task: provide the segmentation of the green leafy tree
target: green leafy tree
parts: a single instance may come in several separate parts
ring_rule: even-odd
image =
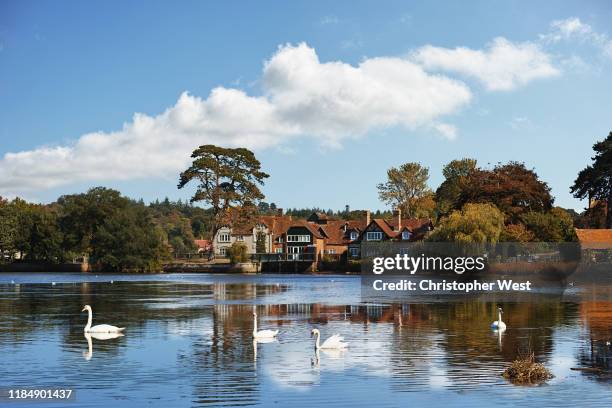
[[[606,210],[606,228],[612,228],[612,131],[604,140],[594,144],[593,148],[595,155],[592,159],[592,164],[580,171],[573,185],[570,190],[574,197],[582,199],[587,198],[594,200],[602,201],[607,203]]]
[[[7,200],[0,198],[0,263],[1,263],[8,259],[12,258],[15,248],[15,239],[18,223],[16,214],[12,205]]]
[[[236,242],[231,245],[231,246],[227,248],[227,252],[226,253],[232,264],[242,263],[248,260],[247,248],[245,244]]]
[[[118,212],[124,211],[127,207],[129,201],[121,196],[118,191],[102,187],[95,187],[82,194],[77,194],[61,196],[57,202],[59,209],[59,222],[64,235],[64,246],[66,250],[79,254],[85,254],[90,255],[94,252],[93,241],[100,226]]]
[[[266,253],[266,234],[262,231],[257,231],[256,238],[256,253]]]
[[[453,209],[455,209],[459,200],[461,193],[473,172],[477,169],[477,160],[469,158],[465,158],[458,160],[453,160],[445,165],[442,172],[445,179],[435,192],[435,199],[437,206],[437,210],[440,215],[446,215]]]
[[[65,258],[62,246],[63,236],[59,227],[56,214],[43,206],[32,205],[28,215],[31,219],[23,226],[28,226],[29,230],[27,231],[29,251],[26,258],[30,260],[42,262],[56,263],[63,262]]]
[[[94,235],[91,258],[93,263],[103,270],[134,272],[153,272],[161,270],[162,261],[168,257],[162,238],[162,232],[156,228],[144,206],[130,202],[123,209],[112,214],[101,224]]]
[[[10,211],[16,219],[16,227],[14,231],[13,241],[14,251],[19,252],[22,257],[30,252],[31,248],[30,234],[33,226],[32,206],[22,199],[16,197],[10,204]]]
[[[249,218],[256,210],[256,203],[265,197],[258,187],[270,176],[261,170],[261,164],[250,150],[243,148],[225,148],[212,145],[203,145],[196,149],[192,154],[193,161],[191,166],[180,174],[179,188],[183,188],[192,181],[197,183],[196,190],[190,202],[203,202],[210,206],[212,216],[211,227],[211,237],[214,237],[227,218],[239,214],[241,218]]]
[[[491,204],[486,203],[478,204],[472,204],[468,203],[460,210],[456,210],[452,212],[446,217],[442,218],[436,227],[427,238],[428,241],[471,243],[497,243],[504,228],[504,215],[498,208]]]
[[[163,260],[168,257],[162,230],[155,225],[148,209],[141,203],[135,202],[124,197],[117,191],[100,187],[96,187],[83,194],[78,194],[61,197],[58,201],[59,224],[64,234],[64,249],[76,254],[83,253],[89,256],[91,264],[96,268],[107,271],[134,271],[143,272],[158,271]]]
[[[403,213],[410,217],[415,217],[418,207],[418,201],[431,192],[427,185],[429,175],[429,169],[416,162],[402,164],[399,168],[393,167],[387,171],[387,181],[377,185],[380,200],[388,205],[401,209]]]
[[[543,242],[569,242],[577,240],[573,224],[573,220],[570,214],[561,208],[555,206],[551,211],[543,213],[541,212],[529,212],[523,215],[522,219],[527,229],[531,231],[535,237],[531,240]]]

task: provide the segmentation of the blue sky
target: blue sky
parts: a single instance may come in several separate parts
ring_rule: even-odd
[[[190,190],[176,190],[178,173],[188,161],[188,153],[202,143],[252,147],[270,177],[263,190],[268,200],[282,207],[385,208],[377,199],[376,184],[384,180],[387,168],[414,160],[430,167],[430,186],[435,189],[442,179],[441,167],[453,158],[474,157],[484,167],[511,160],[523,161],[551,186],[557,205],[580,209],[586,204],[573,199],[568,191],[578,171],[588,164],[593,143],[612,131],[610,92],[612,88],[612,5],[607,1],[545,2],[355,2],[157,2],[89,2],[3,1],[0,9],[0,195],[48,202],[65,193],[80,192],[98,184],[113,187],[134,198],[188,198]]]

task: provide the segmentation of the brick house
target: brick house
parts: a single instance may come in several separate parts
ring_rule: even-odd
[[[325,236],[322,231],[320,226],[315,223],[303,220],[295,220],[288,228],[285,235],[285,250],[287,260],[304,260],[318,262],[325,248]]]
[[[329,256],[335,259],[340,259],[347,255],[350,244],[359,239],[360,234],[365,228],[369,222],[370,212],[365,210],[363,219],[355,220],[340,220],[332,219],[325,213],[315,212],[304,221],[295,221],[287,232],[287,259],[306,259],[318,262],[325,255]]]
[[[225,256],[228,248],[233,244],[237,242],[242,243],[246,246],[248,254],[255,254],[257,249],[257,242],[258,236],[262,236],[264,240],[265,253],[282,252],[284,235],[292,221],[292,217],[283,215],[280,208],[277,215],[256,217],[253,221],[246,223],[241,223],[237,225],[229,222],[222,226],[217,232],[214,238],[213,248],[216,256]]]
[[[401,210],[394,210],[392,219],[384,219],[378,218],[370,220],[357,240],[351,242],[348,247],[350,258],[357,258],[361,257],[361,242],[367,242],[392,241],[401,241],[410,242],[423,240],[428,231],[433,230],[433,222],[429,219],[402,218]]]
[[[325,237],[325,245],[324,254],[334,258],[339,258],[347,256],[350,245],[358,240],[361,233],[370,222],[370,211],[364,211],[364,217],[357,220],[329,220],[323,225],[321,225],[321,229]]]

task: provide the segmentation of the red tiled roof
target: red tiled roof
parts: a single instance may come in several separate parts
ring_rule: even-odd
[[[404,218],[403,217],[401,224],[402,228],[406,227],[412,232],[425,226],[430,224],[431,221],[428,219]],[[396,231],[398,230],[398,225],[397,218],[395,217],[384,221],[388,224]]]
[[[365,217],[364,219],[358,220],[350,220],[345,222],[348,224],[348,229],[352,229],[357,230],[360,232],[364,230],[367,226]]]
[[[387,236],[389,238],[393,239],[398,237],[402,231],[407,230],[411,232],[412,234],[411,240],[416,240],[422,238],[429,229],[431,222],[429,219],[418,219],[408,218],[402,219],[402,228],[398,230],[397,218],[392,220],[378,219],[373,219],[372,222],[376,224]]]
[[[397,231],[393,231],[392,226],[383,219],[373,219],[372,222],[376,224],[389,238],[393,238],[397,235]]]
[[[196,245],[198,249],[209,249],[211,246],[211,242],[210,240],[200,239],[201,240],[196,239],[195,241],[194,239],[194,244]]]
[[[608,248],[612,248],[612,229],[580,229],[576,228],[575,230],[582,247],[583,248],[599,249]]]
[[[263,224],[276,236],[281,235],[287,231],[289,225],[293,222],[292,216],[286,216],[275,215],[271,216],[260,216],[256,217],[249,222],[238,225],[234,225],[232,228],[232,235],[247,235],[251,234],[254,227],[258,224]]]
[[[346,238],[346,233],[343,226],[347,225],[347,222],[342,220],[334,220],[329,222],[325,225],[321,226],[321,228],[327,237],[328,239],[327,243],[332,244],[345,244],[350,241]]]

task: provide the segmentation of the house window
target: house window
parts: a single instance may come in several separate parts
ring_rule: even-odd
[[[349,248],[349,249],[351,257],[357,257],[359,253],[359,248],[353,247]]]
[[[220,233],[218,238],[218,242],[229,243],[230,241],[230,234],[228,233]]]
[[[367,232],[366,237],[367,240],[370,241],[378,241],[382,240],[382,232],[378,231],[369,231],[371,232]]]
[[[228,248],[224,247],[220,247],[222,248],[219,248],[219,254],[222,256],[226,256],[226,249]]]
[[[288,248],[288,252],[289,254],[287,258],[289,260],[301,260],[302,258],[302,253],[304,252],[304,248],[303,247],[293,246],[289,246]]]
[[[310,236],[308,235],[287,235],[287,242],[310,242]]]
[[[334,249],[328,249],[327,252],[329,254],[336,254],[336,250]]]
[[[402,240],[409,240],[411,236],[410,232],[408,231],[403,231],[402,234]]]
[[[277,247],[279,248],[275,248],[275,253],[279,254],[283,253],[283,248],[281,247]]]
[[[244,236],[240,235],[238,236],[237,237],[237,241],[241,241],[240,242],[244,241]]]
[[[356,240],[358,237],[358,233],[354,231],[353,230],[350,234],[350,240]]]

